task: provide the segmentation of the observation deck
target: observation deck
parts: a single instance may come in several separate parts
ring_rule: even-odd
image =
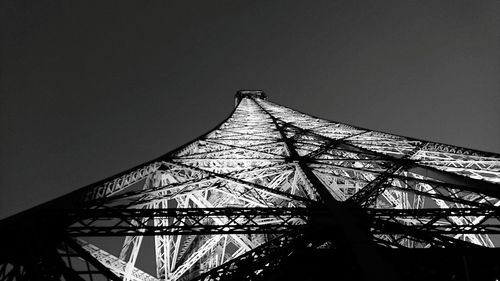
[[[235,106],[237,106],[242,99],[246,97],[253,97],[263,99],[267,99],[267,95],[261,90],[239,90],[235,95]]]

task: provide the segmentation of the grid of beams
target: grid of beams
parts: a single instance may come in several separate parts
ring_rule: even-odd
[[[53,236],[62,237],[57,250],[65,265],[59,268],[61,278],[68,275],[74,259],[85,261],[86,269],[74,269],[74,275],[85,280],[105,267],[105,277],[115,280],[172,280],[196,278],[203,280],[243,277],[248,278],[261,277],[280,265],[281,257],[290,251],[289,245],[308,245],[311,230],[324,229],[341,234],[329,242],[340,244],[356,243],[356,239],[372,245],[367,255],[376,258],[377,247],[401,248],[496,247],[490,235],[500,235],[500,155],[393,135],[317,118],[268,101],[263,93],[258,91],[243,91],[236,96],[237,106],[229,117],[210,132],[168,154],[56,200],[32,212],[34,218],[58,218]],[[4,254],[0,269],[0,280],[18,280],[11,276],[23,276],[26,265]],[[156,263],[156,272],[145,272],[139,268],[145,236],[154,236],[153,256]],[[86,240],[100,236],[121,239],[121,252],[113,253]],[[243,268],[250,260],[254,267]]]

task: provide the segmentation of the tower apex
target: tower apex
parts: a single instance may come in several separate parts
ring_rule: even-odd
[[[236,107],[241,100],[242,99],[246,97],[253,97],[263,99],[267,99],[267,95],[265,94],[263,90],[238,90],[235,96],[235,105]]]

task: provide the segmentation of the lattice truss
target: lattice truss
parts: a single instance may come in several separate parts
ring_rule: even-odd
[[[403,248],[423,248],[460,246],[469,247],[494,247],[500,233],[500,155],[378,132],[313,117],[268,101],[263,95],[241,92],[234,112],[215,129],[192,142],[164,156],[99,183],[80,190],[71,196],[79,198],[80,206],[64,211],[64,236],[57,246],[57,253],[73,276],[86,280],[189,280],[195,278],[208,280],[237,275],[241,264],[251,262],[255,268],[240,276],[261,276],[279,264],[281,256],[301,247],[327,247],[332,241],[310,239],[316,225],[330,225],[341,228],[344,214],[334,214],[332,205],[362,210],[373,243],[382,247]],[[23,272],[23,266],[4,263],[0,269],[0,280],[13,280]],[[140,269],[148,261],[155,264],[155,270]],[[104,242],[99,237],[113,237],[114,243]],[[61,279],[69,279],[70,273],[63,272]],[[114,250],[105,248],[106,244],[114,244]]]

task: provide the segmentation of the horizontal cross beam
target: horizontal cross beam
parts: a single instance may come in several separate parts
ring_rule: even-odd
[[[285,233],[309,227],[315,223],[319,223],[335,227],[335,223],[326,209],[294,208],[180,208],[176,209],[98,209],[74,212],[69,212],[68,216],[73,216],[76,222],[67,228],[67,233],[72,236],[113,236],[136,235],[179,235],[202,234],[239,234],[262,233]],[[388,234],[407,233],[408,229],[427,230],[432,233],[445,234],[500,233],[500,209],[469,208],[445,209],[362,209],[372,233],[377,234]],[[154,226],[153,219],[169,219],[168,226]],[[460,217],[464,223],[460,225],[450,217]],[[226,223],[217,223],[215,219],[220,219]]]

